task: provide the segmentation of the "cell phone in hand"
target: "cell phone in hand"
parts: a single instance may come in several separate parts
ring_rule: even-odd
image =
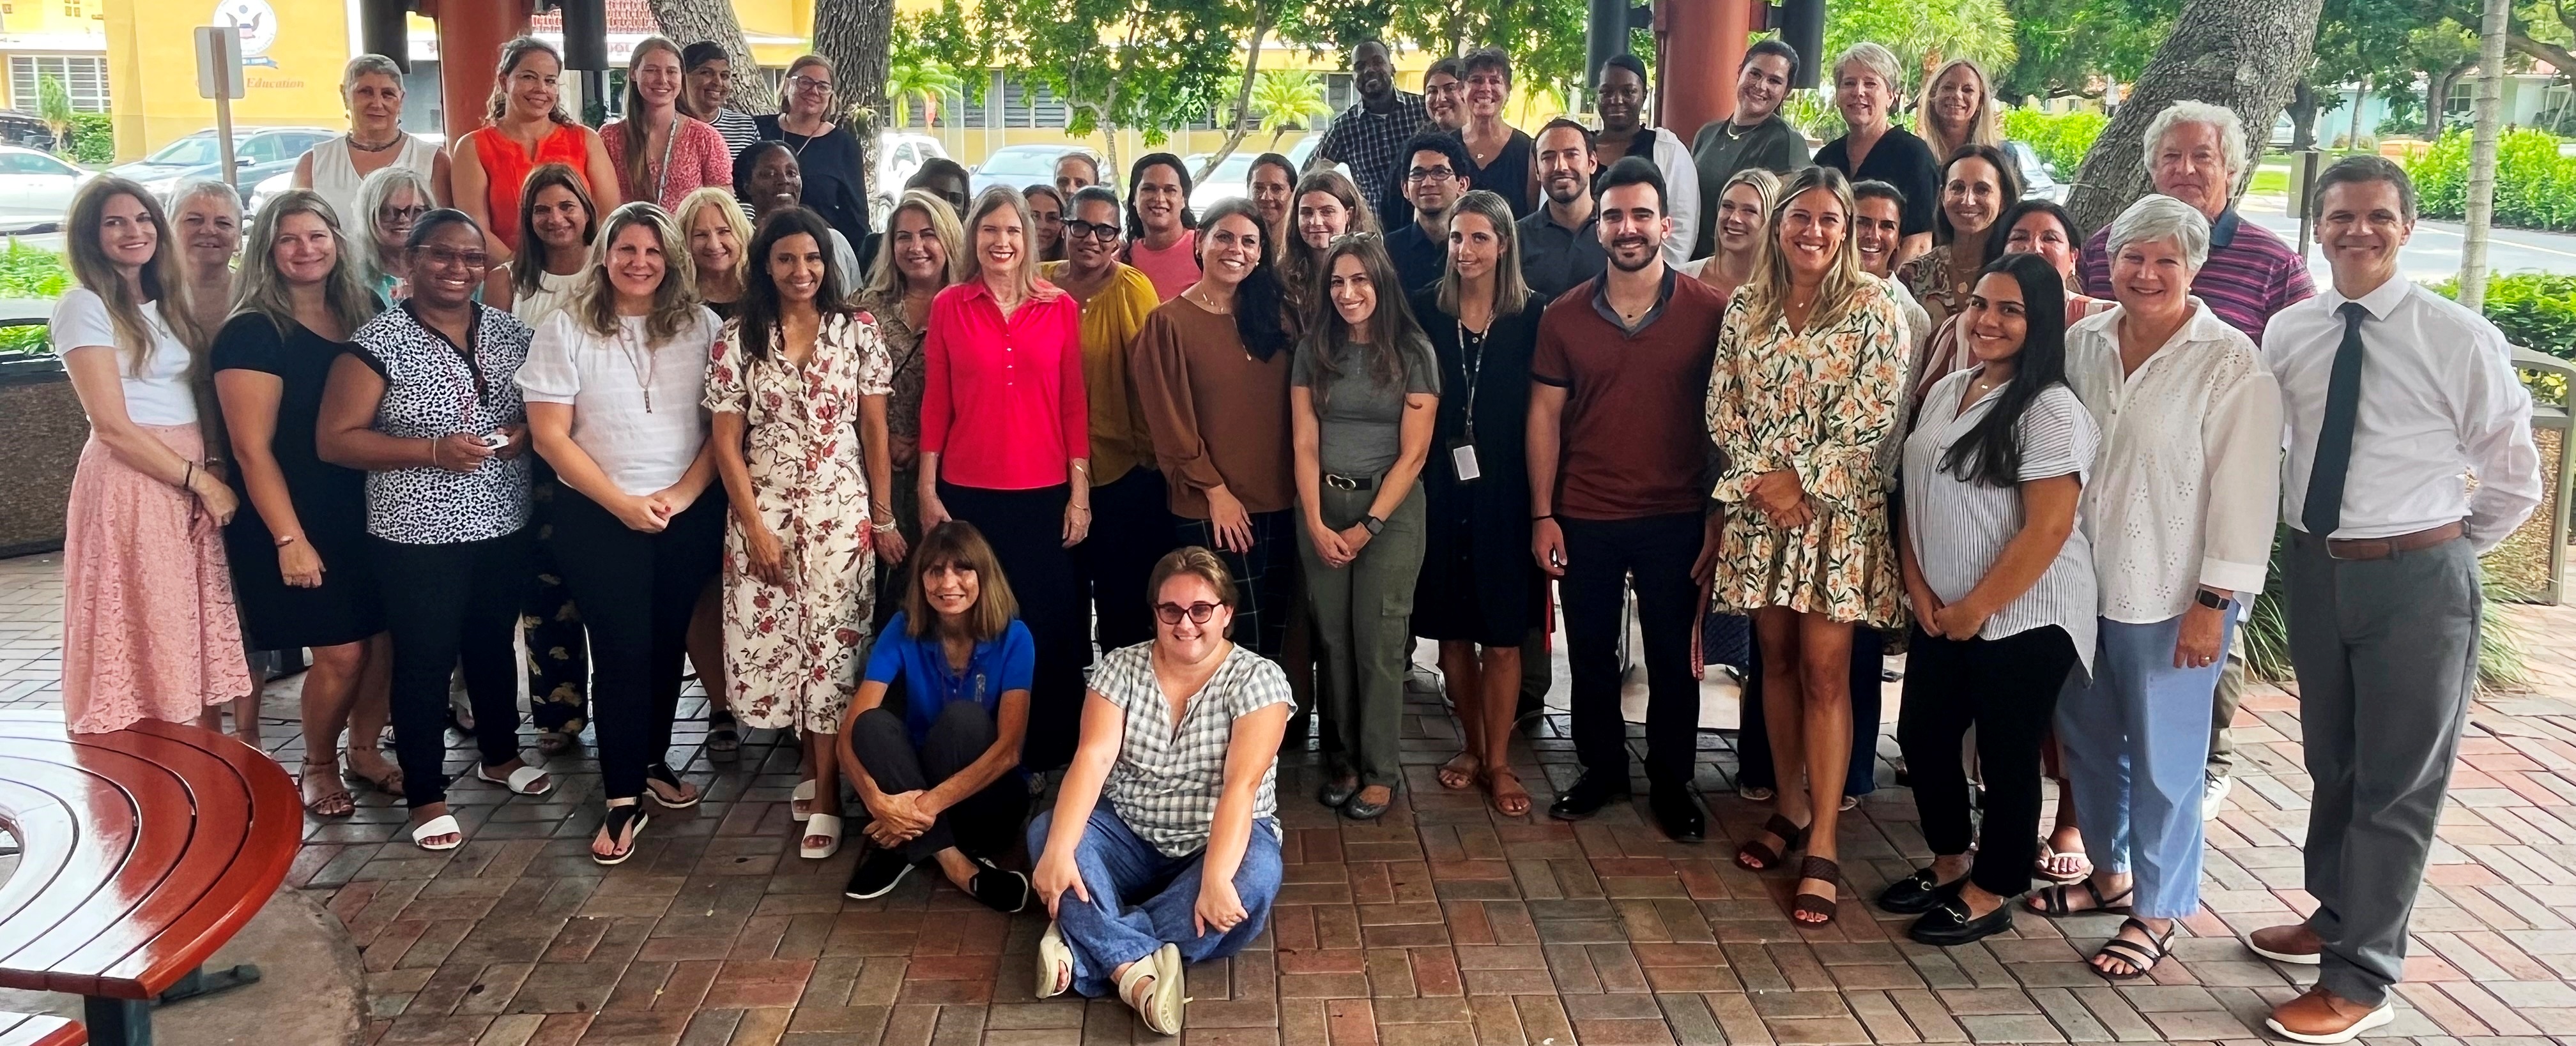
[[[484,446],[495,451],[506,448],[511,443],[511,438],[508,434],[500,432],[494,432],[481,435],[477,438]]]

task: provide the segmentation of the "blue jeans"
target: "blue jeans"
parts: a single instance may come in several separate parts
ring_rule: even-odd
[[[2174,668],[2173,663],[2182,617],[2151,624],[2126,624],[2101,618],[2092,680],[2072,672],[2057,705],[2055,722],[2084,837],[2100,871],[2134,874],[2133,914],[2148,918],[2182,918],[2197,911],[2203,840],[2201,809],[2213,693],[2225,659],[2203,668]],[[2232,614],[2222,628],[2221,652],[2232,642],[2237,626]]]
[[[1074,957],[1073,991],[1088,998],[1113,995],[1115,971],[1124,964],[1148,957],[1166,943],[1176,943],[1186,964],[1233,955],[1261,934],[1283,876],[1278,824],[1273,819],[1257,819],[1232,884],[1248,917],[1229,931],[1196,934],[1192,918],[1198,898],[1204,848],[1179,858],[1166,856],[1125,826],[1104,798],[1092,811],[1075,851],[1077,868],[1091,900],[1086,904],[1069,890],[1058,902],[1056,925]],[[1054,811],[1042,812],[1027,829],[1030,853],[1044,854]]]

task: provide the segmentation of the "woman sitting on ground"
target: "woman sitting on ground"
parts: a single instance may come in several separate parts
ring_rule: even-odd
[[[848,882],[844,896],[865,901],[889,893],[914,866],[934,862],[955,886],[1000,912],[1017,912],[1026,906],[1030,888],[1025,875],[996,868],[989,858],[1009,852],[1030,800],[1024,775],[1018,769],[1035,665],[1035,642],[1017,615],[1017,602],[991,547],[971,524],[952,520],[932,528],[915,554],[914,582],[876,644],[843,727],[839,759],[872,820],[864,830],[873,845]],[[897,682],[904,684],[901,704],[888,707],[886,697]]]
[[[1294,700],[1279,665],[1227,640],[1239,594],[1216,554],[1196,545],[1169,553],[1150,577],[1157,622],[1155,641],[1110,652],[1096,668],[1084,709],[1080,744],[1052,811],[1040,815],[1028,829],[1029,849],[1037,855],[1035,887],[1053,921],[1038,945],[1037,991],[1042,999],[1073,990],[1086,997],[1104,996],[1112,987],[1157,1034],[1176,1035],[1183,1021],[1184,963],[1229,957],[1259,936],[1283,876],[1275,795],[1277,753]]]

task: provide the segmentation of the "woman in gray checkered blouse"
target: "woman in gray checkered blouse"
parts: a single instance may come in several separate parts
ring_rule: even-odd
[[[1039,944],[1036,982],[1041,999],[1071,990],[1090,998],[1116,991],[1157,1034],[1177,1034],[1182,1022],[1185,964],[1233,955],[1259,935],[1283,876],[1275,790],[1277,751],[1294,701],[1279,665],[1228,640],[1239,592],[1216,554],[1195,545],[1166,555],[1150,575],[1157,623],[1154,641],[1110,652],[1096,667],[1083,710],[1080,743],[1053,808],[1029,826],[1028,849],[1038,857],[1033,884],[1054,920]]]

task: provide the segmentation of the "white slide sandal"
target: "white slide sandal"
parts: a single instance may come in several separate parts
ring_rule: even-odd
[[[800,824],[805,822],[813,815],[808,807],[797,804],[809,804],[816,798],[816,782],[810,778],[801,781],[792,792],[791,819]]]
[[[546,795],[554,789],[554,783],[550,779],[540,788],[532,783],[548,775],[541,767],[523,765],[510,773],[506,780],[490,776],[484,767],[478,764],[474,774],[479,780],[498,785],[515,794],[534,797]]]
[[[461,846],[462,840],[461,826],[452,815],[442,814],[410,830],[410,838],[420,848],[427,851],[440,852],[453,850]],[[445,835],[458,835],[457,840],[440,845],[431,844],[425,840]]]
[[[1037,957],[1036,993],[1039,999],[1052,998],[1068,990],[1074,977],[1074,959],[1069,947],[1064,941],[1057,924],[1052,920],[1038,944]]]
[[[827,859],[834,855],[841,843],[842,819],[834,814],[814,813],[799,833],[799,853],[801,857],[812,859]],[[814,847],[803,842],[807,837],[828,836],[831,842],[821,847]]]

